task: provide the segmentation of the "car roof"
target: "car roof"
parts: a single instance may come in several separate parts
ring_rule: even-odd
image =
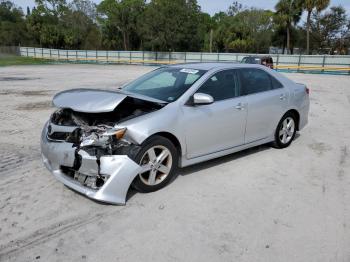
[[[266,58],[273,58],[271,56],[267,55],[260,55],[262,56],[256,55],[252,55],[250,56],[246,56],[243,58],[257,58],[261,59]]]
[[[258,68],[264,68],[263,66],[256,64],[244,64],[233,62],[200,62],[196,63],[184,63],[171,65],[168,67],[178,68],[195,69],[200,70],[204,70],[208,71],[214,69],[219,69],[238,68],[245,68],[249,67]]]

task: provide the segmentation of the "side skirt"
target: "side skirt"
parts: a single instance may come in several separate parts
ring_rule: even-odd
[[[271,142],[275,139],[273,137],[269,137],[267,138],[261,139],[250,143],[238,146],[224,150],[217,152],[194,158],[188,159],[187,160],[185,156],[182,156],[181,163],[181,167],[185,167],[188,166],[202,162],[217,158],[234,153],[253,147]]]

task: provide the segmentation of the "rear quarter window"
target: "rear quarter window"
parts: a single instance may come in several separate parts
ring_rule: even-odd
[[[271,76],[270,76],[272,84],[272,88],[275,89],[283,88],[283,86],[275,77]]]

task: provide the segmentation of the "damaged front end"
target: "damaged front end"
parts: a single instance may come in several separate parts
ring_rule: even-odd
[[[78,112],[79,108],[63,108],[53,113],[50,119],[43,129],[41,140],[41,145],[43,161],[46,166],[55,176],[59,180],[69,187],[96,200],[117,204],[125,204],[126,195],[131,183],[135,177],[140,171],[141,167],[133,160],[139,151],[141,146],[123,137],[127,131],[127,127],[118,127],[118,123],[159,109],[163,106],[159,103],[141,100],[137,98],[125,96],[113,110],[108,112]]]

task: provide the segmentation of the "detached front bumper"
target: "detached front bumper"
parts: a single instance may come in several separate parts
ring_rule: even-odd
[[[85,195],[90,198],[100,201],[115,204],[125,204],[128,190],[133,180],[142,168],[126,155],[111,155],[101,156],[98,164],[96,157],[90,155],[83,150],[77,150],[72,143],[64,142],[52,141],[47,138],[47,128],[48,124],[46,124],[42,132],[41,139],[41,150],[43,162],[48,170],[60,181],[67,186]],[[91,178],[97,177],[100,174],[107,178],[102,186],[97,189],[92,188],[84,185],[84,183],[68,175],[64,172],[62,167],[74,167],[75,161],[77,154],[81,156],[81,164],[78,170],[74,171]]]

